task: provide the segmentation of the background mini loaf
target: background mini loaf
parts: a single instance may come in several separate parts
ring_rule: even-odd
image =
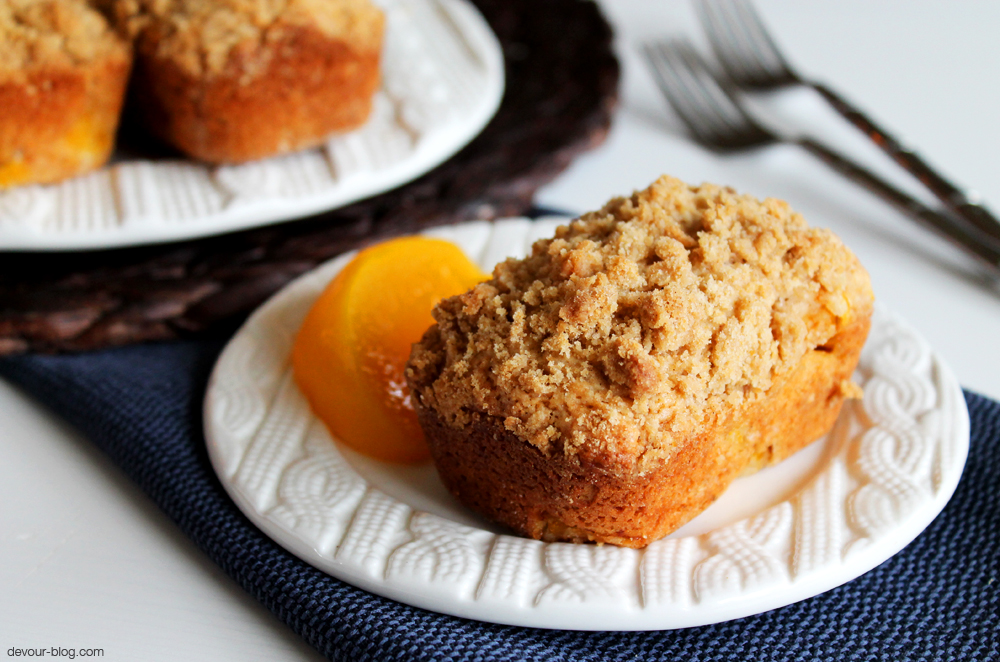
[[[116,22],[135,42],[136,68],[131,96],[146,128],[194,159],[217,163],[240,162],[315,146],[330,134],[362,125],[370,113],[372,97],[379,84],[379,64],[384,22],[383,14],[367,0],[113,0]]]
[[[101,167],[111,154],[131,64],[131,51],[127,42],[111,30],[105,18],[82,0],[0,0],[0,189],[21,184],[54,182]]]

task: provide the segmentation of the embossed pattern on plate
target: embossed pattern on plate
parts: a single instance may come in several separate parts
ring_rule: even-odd
[[[131,160],[114,162],[99,171],[52,185],[14,188],[0,193],[0,250],[58,250],[125,246],[193,238],[269,224],[327,210],[394,188],[440,164],[475,137],[498,109],[505,85],[502,48],[478,10],[465,0],[375,0],[386,12],[386,32],[382,61],[382,86],[376,93],[370,120],[356,131],[334,136],[322,147],[239,165],[214,167],[196,162]]]
[[[333,441],[295,386],[287,359],[294,335],[316,296],[351,256],[347,254],[302,277],[262,306],[235,336],[220,357],[209,384],[205,402],[205,428],[210,456],[222,483],[245,514],[274,540],[307,562],[351,584],[415,606],[479,620],[534,627],[600,630],[668,629],[714,623],[781,607],[845,583],[885,561],[916,537],[944,507],[958,483],[968,450],[969,422],[961,390],[948,368],[923,340],[899,318],[879,308],[855,378],[865,387],[864,400],[847,405],[830,435],[781,464],[737,481],[717,503],[682,529],[642,550],[533,541],[499,533],[443,496],[430,467],[379,472]],[[523,255],[537,237],[551,235],[559,219],[511,219],[440,228],[428,233],[454,241],[486,270],[505,255]],[[429,493],[422,507],[390,495],[394,482],[413,482],[409,487]],[[782,482],[789,491],[774,498],[762,495]]]

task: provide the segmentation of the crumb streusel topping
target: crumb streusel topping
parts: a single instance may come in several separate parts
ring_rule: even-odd
[[[360,52],[380,48],[383,25],[382,12],[368,0],[115,0],[115,14],[127,33],[133,37],[148,29],[156,30],[158,44],[157,56],[174,60],[186,72],[196,77],[224,72],[234,49],[242,49],[248,53],[266,53],[265,45],[281,39],[283,29],[294,27],[313,28],[332,38],[341,39]],[[256,63],[261,70],[264,63]]]
[[[617,200],[558,229],[554,238],[536,242],[528,258],[498,263],[491,279],[464,294],[441,301],[435,310],[436,328],[414,347],[410,367],[424,402],[452,427],[465,427],[474,411],[500,418],[508,430],[546,452],[575,453],[602,464],[624,459],[638,469],[671,456],[673,439],[694,433],[721,412],[742,408],[758,400],[805,356],[873,306],[868,276],[853,254],[829,231],[811,228],[785,202],[742,195],[711,184],[693,188],[671,177],[662,177],[645,190]]]
[[[92,8],[83,0],[0,0],[0,76],[6,79],[37,70],[71,67],[89,63],[112,55],[128,57],[128,47],[115,35],[102,15]]]

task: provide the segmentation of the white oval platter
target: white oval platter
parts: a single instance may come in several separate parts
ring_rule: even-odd
[[[260,226],[318,213],[392,189],[434,168],[471,141],[495,114],[504,92],[504,69],[502,47],[477,9],[466,0],[376,0],[386,13],[386,33],[382,57],[382,86],[375,95],[372,116],[361,129],[333,137],[321,147],[241,165],[216,167],[185,160],[125,160],[111,163],[99,171],[52,185],[19,187],[0,192],[0,250],[67,250],[108,248],[188,239]]]
[[[949,369],[918,335],[893,314],[879,308],[855,378],[864,388],[864,400],[848,404],[831,433],[781,464],[735,482],[719,501],[679,531],[643,550],[533,541],[505,534],[453,501],[430,466],[400,467],[367,459],[334,442],[296,387],[287,358],[295,335],[312,302],[352,255],[345,255],[296,280],[254,313],[221,354],[206,391],[204,419],[209,455],[219,478],[240,509],[269,536],[296,556],[357,587],[421,608],[484,621],[533,627],[590,630],[652,630],[703,625],[751,615],[796,602],[843,584],[882,563],[912,541],[942,510],[958,483],[968,451],[969,420],[961,389]],[[510,219],[435,229],[427,234],[453,240],[486,271],[507,255],[523,255],[537,237],[550,236],[560,219]]]

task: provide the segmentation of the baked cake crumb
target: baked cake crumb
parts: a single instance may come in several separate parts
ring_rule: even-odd
[[[437,323],[411,354],[410,381],[420,385],[421,403],[450,428],[463,428],[481,413],[503,422],[504,428],[548,455],[561,454],[613,471],[642,473],[669,460],[679,440],[718,423],[719,412],[741,410],[764,398],[770,388],[793,371],[803,357],[835,335],[851,319],[871,314],[872,297],[866,274],[852,253],[829,231],[812,228],[783,201],[739,195],[731,189],[708,184],[694,188],[666,175],[641,192],[619,199],[558,229],[554,238],[537,241],[528,257],[498,263],[490,279],[465,294],[442,301],[433,313]]]

